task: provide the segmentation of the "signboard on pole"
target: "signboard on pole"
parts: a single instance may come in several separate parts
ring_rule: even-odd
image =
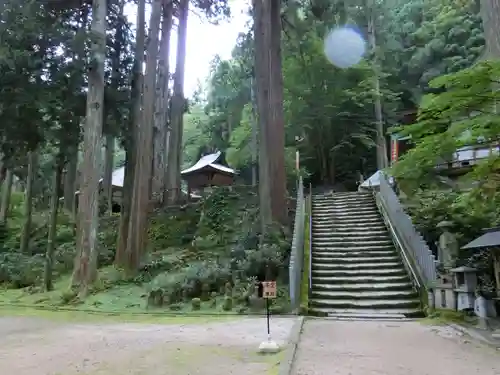
[[[263,298],[268,299],[273,299],[277,298],[277,286],[276,281],[264,281],[263,284]]]

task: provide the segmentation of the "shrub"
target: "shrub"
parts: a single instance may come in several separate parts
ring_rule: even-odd
[[[170,296],[169,302],[174,303],[193,298],[201,298],[203,295],[203,300],[208,300],[211,291],[218,291],[220,287],[224,285],[230,277],[229,269],[219,264],[207,262],[198,262],[190,265],[180,270],[177,273],[165,272],[158,275],[153,279],[149,285],[149,290],[161,290],[164,295]]]

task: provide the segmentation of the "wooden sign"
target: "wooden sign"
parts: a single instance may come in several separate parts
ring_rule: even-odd
[[[265,281],[261,284],[263,284],[263,298],[268,299],[273,299],[277,297],[277,286],[276,281]]]

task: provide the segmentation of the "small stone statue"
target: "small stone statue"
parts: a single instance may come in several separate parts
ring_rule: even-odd
[[[438,247],[438,257],[439,261],[445,269],[449,269],[455,267],[459,249],[458,242],[455,235],[449,231],[452,226],[452,223],[448,221],[442,221],[436,226],[442,230],[442,233],[439,238]]]

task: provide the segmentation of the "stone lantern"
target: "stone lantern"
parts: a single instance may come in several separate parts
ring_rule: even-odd
[[[484,313],[480,316],[480,320],[486,320],[488,316],[493,316],[497,315],[495,308],[488,308],[489,302],[491,302],[491,307],[499,306],[500,301],[500,227],[486,229],[484,234],[463,247],[462,249],[489,251],[492,255],[496,290],[496,296],[493,300],[488,301],[481,295],[476,303],[478,306],[483,305],[481,309]],[[500,338],[500,330],[498,330],[493,333],[493,337]],[[486,326],[486,323],[481,325]]]
[[[457,308],[460,311],[468,309],[473,309],[475,300],[475,292],[477,288],[478,283],[477,270],[474,268],[462,266],[462,267],[455,268],[450,270],[454,277],[454,290],[456,294]]]

